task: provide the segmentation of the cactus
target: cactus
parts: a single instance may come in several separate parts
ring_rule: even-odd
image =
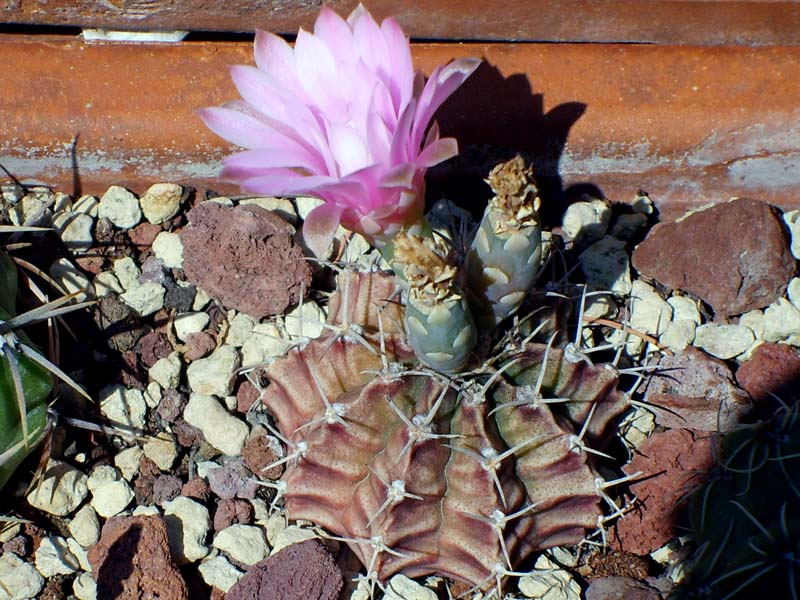
[[[59,368],[39,353],[21,329],[28,324],[53,317],[85,306],[91,303],[77,303],[68,305],[78,294],[68,295],[17,315],[16,304],[18,285],[16,265],[7,254],[0,252],[0,489],[4,486],[21,462],[39,445],[46,435],[50,424],[47,401],[53,388],[53,374],[88,398],[83,390]]]
[[[390,300],[397,294],[397,279],[385,273],[342,271],[329,304],[329,329],[320,337],[295,348],[266,368],[270,383],[261,399],[274,417],[286,448],[284,475],[278,484],[289,518],[313,521],[350,546],[365,566],[371,583],[380,583],[398,572],[412,577],[440,573],[479,589],[500,588],[504,580],[529,553],[563,543],[577,543],[603,520],[601,505],[606,484],[595,469],[595,449],[604,443],[609,423],[627,406],[627,397],[617,390],[614,370],[574,360],[558,347],[523,340],[509,331],[505,348],[475,371],[456,376],[421,366],[400,322],[400,307]],[[355,327],[366,345],[347,334]]]
[[[798,599],[800,580],[800,404],[787,405],[781,402],[775,413],[763,421],[742,425],[721,436],[719,446],[720,463],[708,481],[690,497],[690,519],[698,549],[687,565],[687,579],[671,594],[672,598],[705,598],[724,599],[753,598],[762,595],[778,598]]]

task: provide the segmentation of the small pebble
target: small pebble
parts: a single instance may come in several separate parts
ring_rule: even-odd
[[[297,225],[298,221],[298,213],[291,201],[285,198],[262,197],[264,198],[248,198],[239,202],[239,206],[243,206],[253,204],[260,206],[265,209],[276,213],[293,225]]]
[[[178,455],[178,448],[172,436],[166,432],[160,432],[157,437],[150,437],[143,447],[144,455],[154,463],[162,471],[169,471],[172,467]]]
[[[113,265],[113,272],[124,291],[137,285],[142,271],[131,257],[125,257],[114,260]]]
[[[73,582],[73,593],[78,600],[97,600],[97,587],[96,582],[90,572],[85,572],[78,575]]]
[[[2,585],[0,598],[11,600],[24,600],[30,598],[37,598],[44,585],[45,581],[41,574],[30,564],[10,552],[0,553],[0,581]]]
[[[100,535],[100,524],[97,513],[90,504],[85,504],[74,516],[68,523],[68,528],[72,536],[81,546],[86,547],[92,546],[98,542]]]
[[[302,311],[300,305],[285,315],[285,329],[289,337],[294,340],[305,338],[314,338],[319,337],[324,330],[323,324],[326,320],[326,316],[323,310],[313,301],[307,300],[302,303]]]
[[[535,570],[528,575],[520,578],[518,585],[520,590],[525,596],[539,600],[581,600],[581,589],[579,585],[566,570],[561,569],[544,555],[536,559]]]
[[[126,480],[120,479],[119,480],[106,482],[96,487],[93,493],[91,503],[96,511],[101,517],[108,518],[118,514],[126,508],[134,498],[135,494]]]
[[[78,560],[70,551],[67,542],[63,537],[57,536],[50,536],[42,539],[36,552],[35,559],[36,569],[43,577],[48,578],[60,575],[68,575],[73,573],[79,569],[80,565]]]
[[[143,394],[147,407],[151,409],[153,408],[157,408],[160,403],[163,396],[162,387],[156,381],[151,381],[147,386]]]
[[[114,456],[114,463],[123,478],[130,482],[138,472],[141,458],[144,452],[140,446],[132,446],[121,451]]]
[[[299,543],[307,540],[316,539],[319,537],[313,530],[300,527],[296,525],[293,525],[283,528],[276,536],[270,554],[272,556],[279,552],[280,550],[293,544]]]
[[[83,472],[65,463],[51,459],[48,464],[47,468],[39,483],[27,496],[27,500],[30,505],[49,514],[60,516],[66,516],[76,509],[85,499],[88,495],[89,491],[87,483],[88,479]]]
[[[783,341],[794,335],[800,334],[800,311],[788,300],[784,298],[779,298],[778,300],[767,307],[764,311],[764,326],[763,337],[766,342],[776,342]]]
[[[257,322],[254,318],[244,313],[239,312],[234,314],[229,321],[228,331],[225,340],[226,344],[236,347],[241,347],[244,343],[251,335],[254,328]]]
[[[189,334],[202,332],[209,324],[210,318],[208,314],[204,312],[189,312],[179,314],[175,317],[174,322],[175,333],[178,339],[186,343]]]
[[[606,236],[589,247],[580,256],[582,269],[588,285],[597,290],[612,291],[621,294],[628,294],[631,289],[630,261],[628,253],[623,242],[611,236]]]
[[[791,237],[791,251],[794,258],[800,260],[800,210],[794,210],[783,213],[783,219],[790,231]]]
[[[225,553],[236,562],[247,565],[253,565],[267,557],[269,553],[269,547],[265,538],[264,531],[259,527],[240,524],[233,524],[219,532],[215,536],[212,545],[216,548]]]
[[[279,328],[273,323],[264,323],[256,325],[251,334],[244,342],[241,348],[242,356],[242,364],[247,365],[264,364],[268,359],[284,355],[291,346],[291,341],[282,338]]]
[[[241,365],[239,353],[233,346],[226,344],[216,349],[211,355],[206,358],[195,361],[188,366],[186,373],[190,388],[197,394],[207,395],[226,396],[231,394],[233,386],[235,372]]]
[[[99,202],[96,196],[89,195],[83,195],[78,200],[73,203],[73,212],[85,214],[95,219],[98,217],[98,210]]]
[[[570,205],[565,212],[562,219],[562,228],[567,238],[579,245],[586,245],[600,240],[606,233],[610,220],[612,212],[607,202],[599,199],[577,202]]]
[[[701,348],[711,355],[724,360],[736,357],[746,352],[755,342],[755,335],[749,328],[739,325],[709,323],[696,327],[694,345]]]
[[[154,224],[160,224],[172,218],[178,213],[183,195],[184,191],[182,187],[173,183],[159,183],[151,186],[141,198],[140,201],[141,208],[147,221]]]
[[[226,592],[240,579],[243,573],[229,562],[224,556],[217,554],[217,555],[204,559],[197,568],[201,576],[207,585],[220,590]]]
[[[163,261],[166,267],[175,269],[182,268],[183,264],[183,247],[178,234],[167,232],[160,232],[153,242],[152,249],[156,257]]]
[[[133,309],[136,314],[141,317],[147,316],[155,313],[164,307],[164,301],[166,293],[166,289],[160,284],[150,281],[145,281],[140,283],[138,282],[120,295],[120,299],[126,304]]]
[[[196,393],[192,393],[184,411],[184,419],[190,424],[200,429],[207,442],[224,454],[231,456],[237,456],[241,451],[249,432],[248,426],[243,422],[226,411],[217,399],[212,396]],[[193,365],[202,362],[197,360]]]
[[[674,352],[680,352],[686,347],[694,342],[697,325],[694,321],[685,319],[671,321],[666,330],[659,338],[659,342],[668,349]]]
[[[702,323],[701,315],[699,311],[697,302],[689,297],[683,296],[672,296],[667,299],[667,303],[673,308],[673,321],[688,320],[692,321],[698,325]]]
[[[104,271],[96,275],[93,282],[94,286],[94,292],[96,297],[100,298],[112,293],[119,295],[125,291],[114,273],[110,271]]]
[[[167,356],[156,361],[148,371],[150,380],[155,382],[164,389],[175,389],[180,382],[180,377],[182,369],[182,362],[178,352],[172,352]]]
[[[398,574],[391,577],[386,586],[384,600],[437,600],[438,596],[432,589],[423,586],[403,574]]]
[[[63,258],[56,261],[50,266],[49,275],[69,294],[80,292],[75,301],[82,302],[91,299],[94,289],[92,284],[86,275],[85,275],[71,262],[67,258]]]
[[[121,229],[130,229],[137,225],[142,218],[142,214],[139,202],[135,195],[126,189],[119,186],[111,186],[103,195],[100,200],[98,207],[98,218],[106,218],[117,227]]]
[[[53,226],[67,248],[74,252],[81,252],[87,250],[92,246],[94,239],[92,233],[94,225],[94,219],[90,216],[86,214],[65,211],[57,213],[52,217]]]
[[[144,428],[147,407],[142,392],[136,389],[127,389],[120,385],[111,385],[100,390],[99,395],[101,413],[113,423],[140,429]]]
[[[164,505],[164,517],[167,527],[170,548],[173,558],[178,565],[194,562],[203,558],[208,554],[209,548],[204,544],[211,525],[208,509],[198,502],[185,497],[180,496]]]

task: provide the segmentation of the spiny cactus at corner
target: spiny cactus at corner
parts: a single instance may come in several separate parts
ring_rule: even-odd
[[[789,405],[782,403],[771,417],[756,423],[743,425],[722,435],[719,447],[720,463],[709,479],[691,498],[690,513],[697,549],[687,565],[687,579],[670,597],[677,599],[738,599],[764,597],[783,598],[796,600],[800,594],[800,402]]]
[[[396,279],[388,274],[344,271],[329,306],[329,321],[335,328],[293,350],[268,367],[270,383],[263,397],[287,443],[286,470],[280,484],[289,518],[314,521],[347,542],[366,567],[369,579],[380,582],[399,571],[411,577],[437,573],[485,590],[500,583],[531,552],[556,545],[577,542],[598,525],[603,484],[586,449],[602,444],[609,422],[627,406],[626,396],[617,390],[614,370],[568,359],[561,349],[506,336],[509,344],[476,371],[453,377],[420,366],[402,328],[402,307],[388,300],[396,294]]]

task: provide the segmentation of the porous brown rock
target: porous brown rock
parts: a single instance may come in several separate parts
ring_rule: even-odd
[[[703,476],[714,464],[711,434],[683,429],[673,429],[652,434],[638,450],[631,462],[622,469],[627,474],[642,473],[645,477],[629,487],[638,500],[636,507],[619,520],[611,531],[611,545],[632,554],[646,555],[661,547],[677,535],[675,527],[683,499],[703,482]]]
[[[770,400],[773,393],[784,400],[789,401],[800,393],[800,351],[796,348],[787,344],[773,343],[763,343],[754,350],[749,360],[741,364],[736,374],[737,381],[753,398],[757,402]]]
[[[89,549],[88,556],[97,585],[97,597],[118,600],[139,600],[149,598],[163,600],[186,600],[188,596],[187,586],[180,572],[173,562],[168,543],[166,525],[160,516],[116,516],[109,519],[103,527],[100,542]]]
[[[709,304],[717,315],[734,315],[765,307],[782,295],[789,281],[796,272],[796,264],[790,250],[788,233],[777,208],[766,203],[749,199],[738,199],[691,214],[681,221],[657,224],[633,253],[633,265],[640,274],[653,279],[665,286],[694,294]]]
[[[673,356],[666,356],[659,362],[658,369],[648,381],[644,398],[659,425],[671,428],[686,428],[709,432],[730,430],[752,409],[752,403],[747,393],[735,385],[732,372],[725,363],[690,345],[680,353]]]
[[[337,600],[343,585],[342,573],[333,558],[322,543],[316,540],[308,540],[300,543],[293,544],[253,566],[226,594],[225,600]]]
[[[254,205],[235,207],[227,207],[215,202],[203,202],[187,213],[190,223],[179,235],[183,246],[183,268],[189,282],[205,290],[227,308],[233,308],[256,318],[283,313],[287,307],[299,301],[302,289],[308,289],[311,281],[311,269],[300,248],[293,241],[294,228],[276,214]]]

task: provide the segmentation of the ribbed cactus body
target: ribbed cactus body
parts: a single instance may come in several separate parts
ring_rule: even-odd
[[[383,355],[332,331],[275,361],[267,370],[271,382],[262,398],[289,443],[286,451],[292,458],[283,477],[285,505],[290,518],[311,520],[347,541],[373,578],[382,581],[399,571],[411,577],[432,574],[445,575],[481,588],[491,587],[504,570],[511,570],[530,553],[556,544],[579,541],[596,524],[600,509],[592,458],[573,442],[583,429],[598,442],[609,421],[625,407],[625,397],[616,390],[611,370],[567,361],[559,350],[531,343],[503,367],[505,378],[469,380],[422,372],[404,332],[383,324]],[[386,285],[368,281],[385,275],[358,273],[339,278],[340,288],[331,299],[332,325],[339,326],[341,317],[359,315],[363,335],[375,350],[382,347],[376,327],[378,312],[394,310],[386,298]],[[374,295],[351,310],[344,306],[342,284],[354,289],[371,290]],[[537,403],[530,390],[540,379],[539,396],[544,400],[571,393],[571,402]]]
[[[493,169],[488,180],[496,194],[490,201],[480,223],[467,256],[467,279],[477,321],[481,327],[492,329],[500,322],[518,309],[535,279],[542,262],[542,232],[537,213],[539,200],[531,169],[518,157]]]

